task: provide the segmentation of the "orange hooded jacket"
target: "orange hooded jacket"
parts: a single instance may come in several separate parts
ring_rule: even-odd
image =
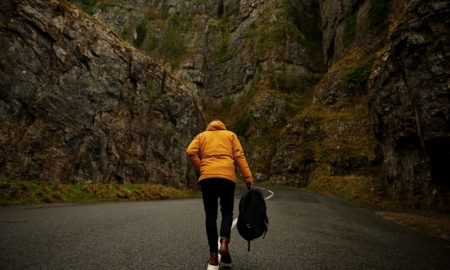
[[[244,154],[242,147],[237,137],[233,132],[226,130],[225,126],[221,121],[215,120],[210,123],[205,131],[196,136],[186,150],[189,158],[195,167],[200,173],[199,181],[209,178],[224,178],[236,182],[235,167],[235,163],[236,163],[246,183],[252,183],[253,181],[252,175]]]

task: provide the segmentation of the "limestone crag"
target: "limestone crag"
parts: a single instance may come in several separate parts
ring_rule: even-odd
[[[367,41],[374,42],[374,40],[364,40],[370,38],[371,34],[376,34],[384,25],[387,17],[396,12],[391,9],[392,6],[401,5],[406,1],[400,0],[395,1],[387,0],[328,0],[320,2],[323,42],[323,49],[324,61],[329,68],[340,59],[346,56],[348,53],[347,49],[352,42],[361,40],[360,45]],[[384,35],[378,35],[380,38]]]
[[[0,116],[2,123],[0,141],[0,176],[12,178],[43,178],[73,181],[154,181],[189,184],[194,178],[183,152],[193,135],[203,129],[203,112],[207,120],[218,118],[239,135],[256,180],[310,187],[354,197],[376,196],[379,201],[391,197],[408,207],[449,209],[449,176],[445,168],[450,158],[449,135],[449,2],[417,0],[166,0],[70,0],[91,17],[63,1],[8,1],[1,3],[0,47],[4,53],[0,59]]]
[[[142,51],[160,58],[170,65],[176,75],[199,90],[199,94],[206,99],[219,100],[230,95],[238,96],[261,78],[272,78],[277,76],[303,80],[302,89],[310,88],[321,76],[322,68],[320,57],[313,57],[310,53],[321,55],[320,47],[307,49],[306,43],[310,40],[317,43],[319,39],[319,7],[317,2],[293,1],[287,13],[287,2],[283,0],[232,0],[228,1],[218,0],[199,1],[195,0],[181,1],[177,0],[165,1],[105,1],[92,1],[91,6],[87,7],[80,1],[71,1],[90,11],[93,16],[106,24],[122,38],[131,43]],[[304,22],[308,27],[304,29],[295,29],[296,26],[301,28]],[[276,69],[279,74],[273,74]]]
[[[132,1],[125,1],[128,9],[120,8],[119,1],[99,2],[94,9],[93,15],[107,24],[123,38],[136,45],[142,51],[162,58],[171,63],[171,67],[177,76],[196,88],[204,109],[211,114],[209,118],[220,117],[232,129],[238,132],[242,137],[243,143],[250,142],[246,148],[249,161],[259,180],[268,180],[270,176],[270,162],[277,148],[274,142],[294,111],[291,105],[289,94],[312,92],[312,86],[322,77],[322,63],[321,58],[319,6],[317,1],[252,0],[238,1],[201,1],[203,8],[197,5],[198,1],[191,0],[179,2],[151,1],[139,8],[139,3]],[[136,44],[136,38],[139,34],[139,25],[146,27],[145,37],[141,44]],[[178,59],[165,56],[168,51],[172,56],[179,55]],[[180,48],[172,47],[172,43],[183,44]],[[214,106],[222,112],[218,114]]]
[[[248,110],[242,117],[238,131],[242,134],[246,134],[245,138],[247,143],[246,154],[252,169],[255,173],[255,180],[260,181],[270,180],[271,175],[271,161],[277,150],[277,146],[276,142],[280,140],[279,135],[288,122],[294,112],[286,100],[286,96],[276,91],[270,91],[259,88],[248,108]]]
[[[193,91],[148,57],[123,42],[109,29],[63,1],[28,0],[19,2],[7,0],[0,4],[0,104],[0,177],[18,179],[44,179],[67,182],[150,182],[170,184],[177,186],[194,184],[196,179],[184,152],[186,146],[195,134],[204,128],[204,120]]]
[[[299,29],[287,31],[286,26],[290,23],[286,9],[286,2],[279,0],[249,0],[240,2],[238,13],[231,16],[224,21],[225,30],[220,33],[214,32],[212,27],[206,33],[207,44],[205,58],[205,95],[215,98],[221,98],[231,95],[238,95],[244,91],[248,91],[257,82],[263,79],[272,80],[300,80],[304,83],[298,86],[302,90],[309,89],[321,76],[321,64],[316,61],[305,48],[305,44],[299,38]],[[296,12],[305,12],[302,8],[297,8]],[[312,28],[307,30],[313,32],[317,29]],[[310,19],[305,17],[305,21]],[[294,28],[293,24],[289,26]]]
[[[450,87],[449,83],[450,69],[450,1],[411,1],[407,15],[392,32],[390,45],[377,64],[372,76],[370,91],[370,106],[374,132],[382,146],[386,179],[393,188],[393,194],[399,203],[409,206],[449,209],[450,175],[448,168],[450,157]]]

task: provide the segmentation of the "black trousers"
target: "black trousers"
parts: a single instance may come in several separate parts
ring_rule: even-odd
[[[218,252],[218,234],[216,221],[217,219],[218,199],[220,199],[221,212],[222,216],[220,231],[220,237],[230,238],[233,216],[235,183],[230,180],[219,178],[211,178],[200,181],[201,188],[206,218],[206,230],[210,252]]]

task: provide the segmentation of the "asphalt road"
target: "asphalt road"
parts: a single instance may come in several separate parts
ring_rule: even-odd
[[[204,226],[204,216],[201,199],[165,201],[110,203],[87,205],[61,205],[0,207],[0,269],[206,269],[208,250]],[[234,227],[230,247],[233,258],[233,269],[443,269],[450,269],[450,243],[436,240],[414,233],[378,217],[370,210],[317,194],[305,191],[276,189],[274,197],[267,201],[270,229],[265,239],[259,239],[253,242],[251,251],[247,253],[247,245]],[[235,217],[237,212],[239,191],[235,203]]]

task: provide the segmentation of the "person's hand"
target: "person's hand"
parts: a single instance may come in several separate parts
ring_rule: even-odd
[[[251,189],[253,186],[253,182],[249,182],[251,183],[246,183],[247,189]]]

